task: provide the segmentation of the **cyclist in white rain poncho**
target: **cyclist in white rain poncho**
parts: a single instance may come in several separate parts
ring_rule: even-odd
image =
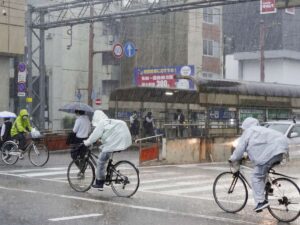
[[[265,200],[265,193],[264,195],[265,186],[266,174],[273,164],[277,162],[281,162],[283,158],[283,154],[286,154],[288,151],[288,141],[286,137],[279,132],[265,127],[259,126],[259,121],[254,118],[249,117],[244,120],[241,127],[244,131],[242,135],[239,139],[237,146],[230,158],[229,161],[232,162],[238,161],[242,159],[244,152],[247,152],[249,158],[253,163],[255,167],[253,172],[251,181],[254,199],[257,205],[254,210],[257,212],[261,212],[262,209],[266,208],[269,204],[267,200]]]
[[[105,180],[106,162],[110,157],[112,152],[126,150],[132,143],[132,138],[129,130],[126,123],[121,120],[109,119],[105,113],[100,110],[96,110],[93,116],[92,125],[96,127],[90,135],[88,139],[83,142],[85,146],[88,146],[99,140],[101,143],[100,149],[102,150],[99,155],[98,162],[97,161],[96,182],[91,187],[97,188],[102,191]]]

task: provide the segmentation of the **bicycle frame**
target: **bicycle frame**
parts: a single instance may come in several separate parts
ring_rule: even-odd
[[[120,176],[121,175],[117,172],[119,171],[114,170],[113,157],[113,152],[112,155],[109,160],[106,169],[106,180],[105,178],[106,185],[110,185],[113,180],[111,178],[113,172]],[[88,160],[92,163],[95,168],[97,168],[97,164],[98,156],[94,153],[92,152],[90,148],[88,149],[87,160]]]
[[[275,178],[270,177],[270,174],[291,179],[298,179],[295,177],[293,177],[285,175],[281,173],[276,172],[272,167],[268,172],[266,177],[266,181],[272,183],[272,182]],[[252,187],[250,183],[240,169],[237,172],[233,173],[235,177],[240,177],[247,185],[251,190],[252,188]],[[235,186],[237,179],[234,179],[233,182],[230,187],[230,191]],[[253,170],[254,169],[249,167],[242,165],[239,166],[245,168],[249,170]]]

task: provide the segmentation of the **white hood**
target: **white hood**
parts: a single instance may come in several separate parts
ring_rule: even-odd
[[[92,121],[92,125],[96,127],[98,123],[104,120],[105,120],[109,119],[107,115],[101,110],[96,110],[94,113]]]
[[[257,119],[250,117],[249,117],[245,119],[242,124],[241,128],[244,130],[245,130],[253,126],[257,126],[259,125],[259,121]]]

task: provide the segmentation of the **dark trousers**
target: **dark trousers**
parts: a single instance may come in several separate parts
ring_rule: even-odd
[[[77,148],[79,147],[78,145],[82,143],[84,143],[82,142],[88,138],[81,138],[75,137],[73,140],[72,144],[74,144],[74,145],[71,150],[71,158],[74,160],[76,160],[79,154],[80,154],[81,148]]]
[[[13,136],[13,140],[14,139],[18,140],[19,144],[19,149],[24,150],[25,150],[26,146],[26,138],[25,133],[21,132],[21,133],[16,134],[18,135]]]

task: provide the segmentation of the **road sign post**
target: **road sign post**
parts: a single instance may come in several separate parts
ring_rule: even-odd
[[[124,50],[125,56],[131,58],[129,57],[134,57],[136,53],[136,47],[134,43],[132,42],[126,42],[124,45]]]

